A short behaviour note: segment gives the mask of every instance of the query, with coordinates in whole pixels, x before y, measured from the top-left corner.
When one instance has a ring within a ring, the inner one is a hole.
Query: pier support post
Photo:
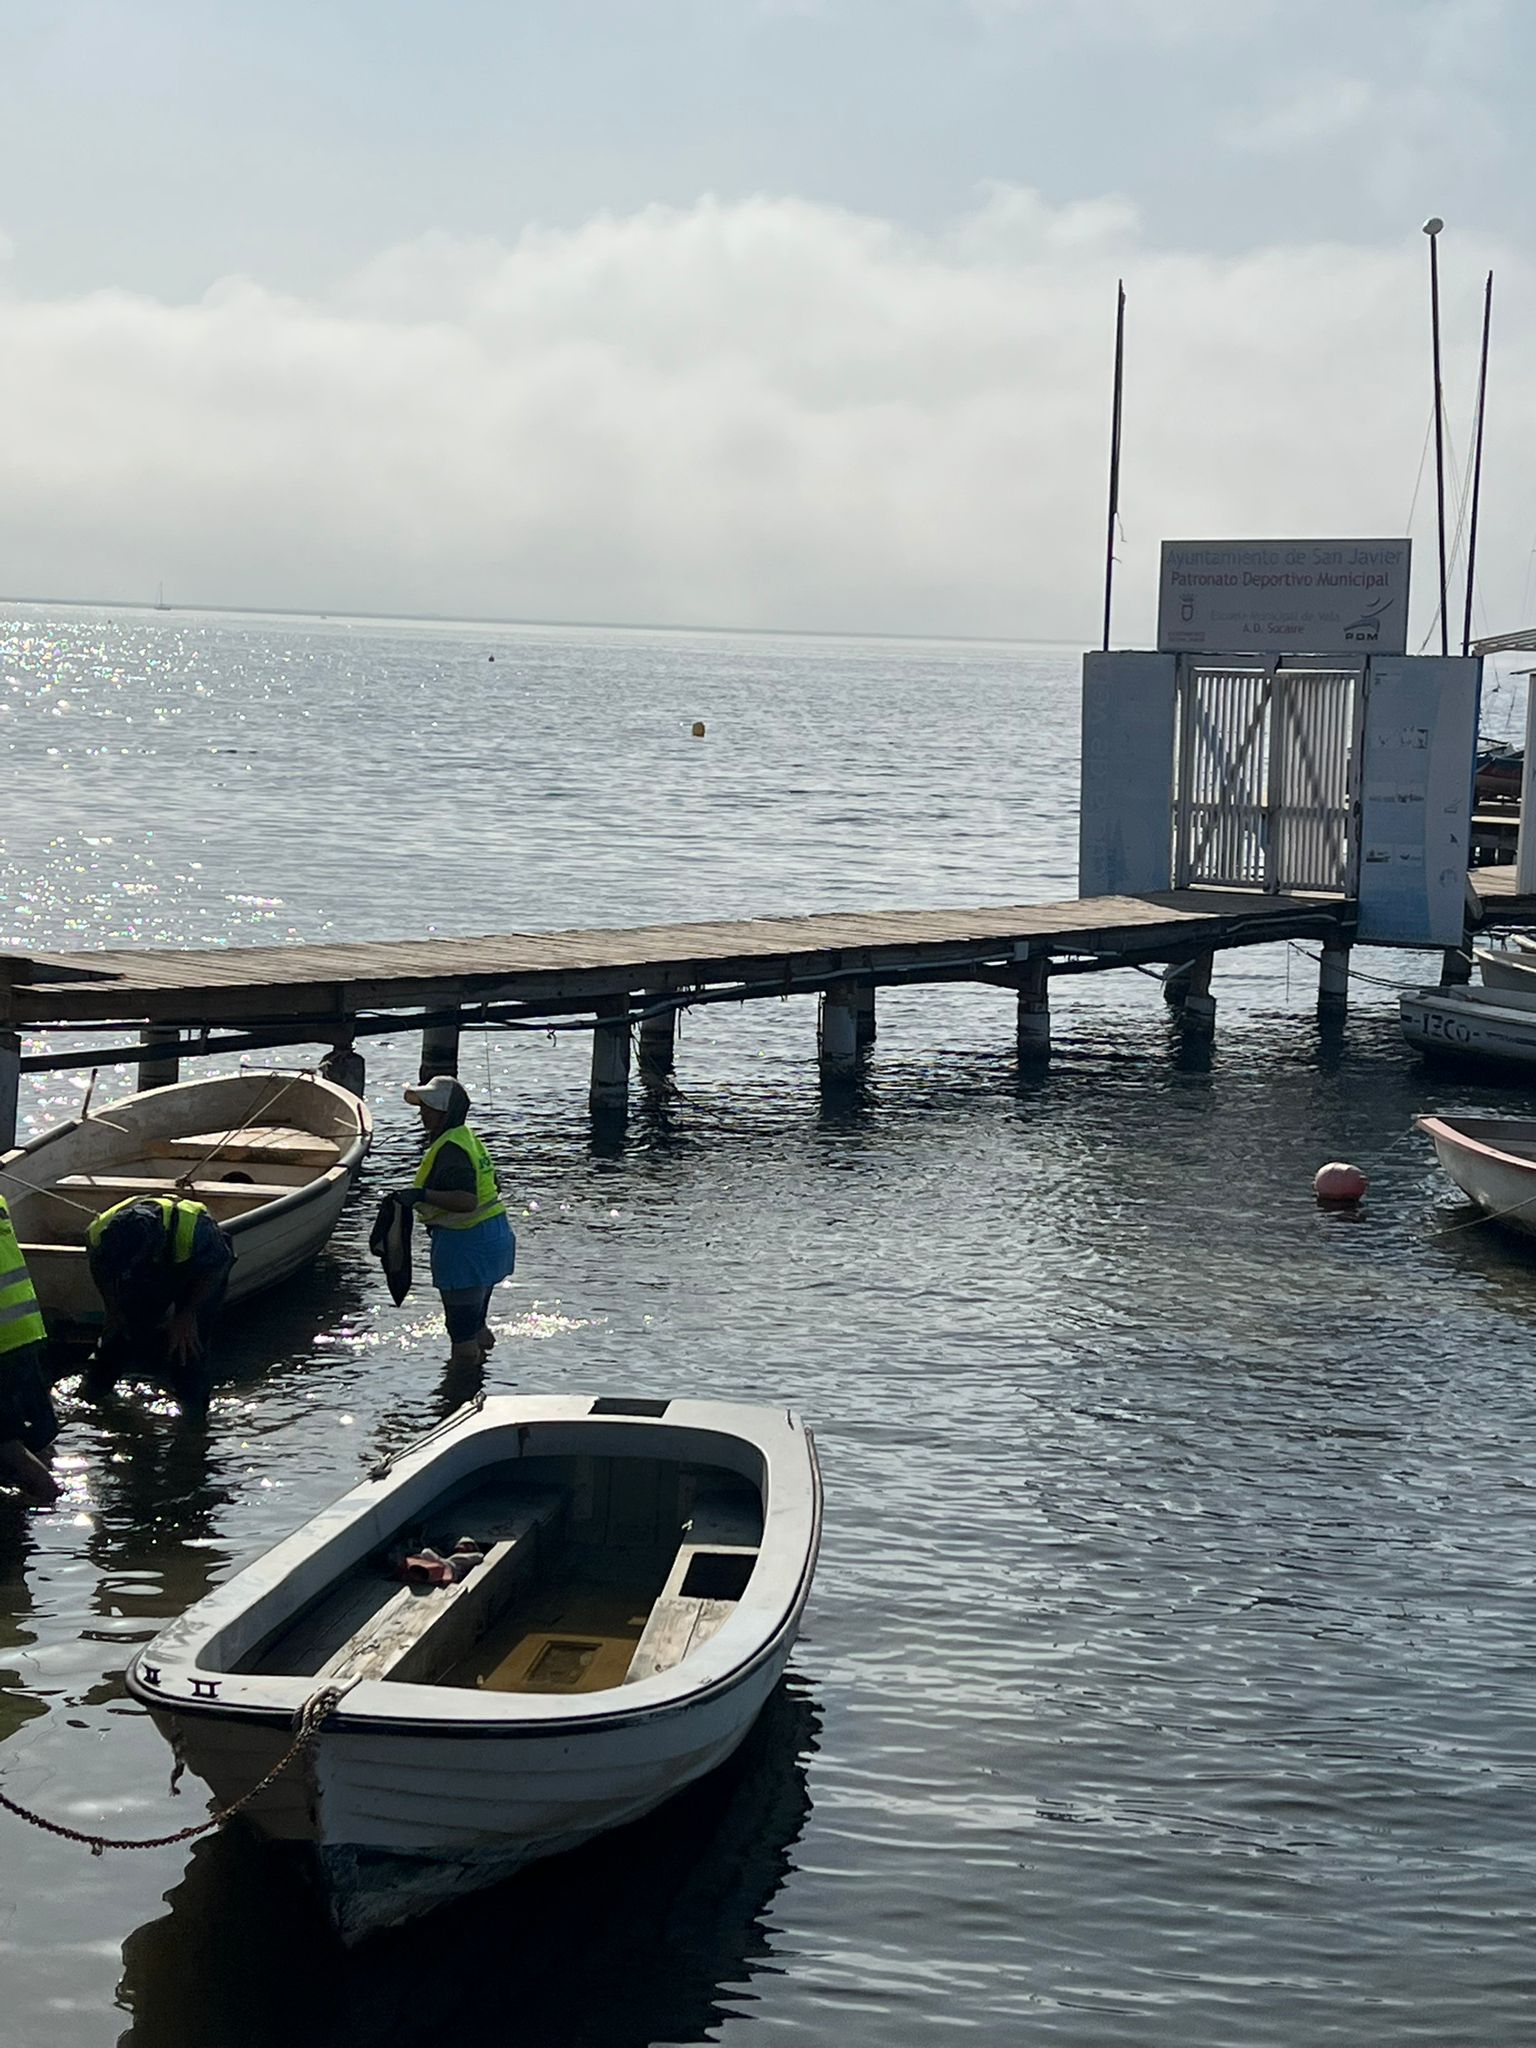
[[[144,1050],[137,1068],[137,1087],[141,1091],[175,1084],[179,1077],[179,1060],[175,1053],[168,1053],[162,1048],[178,1044],[180,1034],[179,1027],[166,1025],[146,1025],[140,1033],[140,1042]]]
[[[610,1112],[623,1108],[627,1101],[630,1066],[629,994],[625,992],[601,998],[594,1007],[598,1022],[593,1034],[589,1103],[593,1110]]]
[[[677,1010],[669,1008],[651,1016],[641,1016],[638,1037],[638,1067],[641,1084],[649,1093],[665,1092],[670,1083],[674,1067]],[[641,1010],[654,1003],[665,1000],[670,991],[655,991],[641,996]]]
[[[1051,1046],[1049,998],[1049,965],[1047,959],[1043,957],[1026,965],[1018,988],[1016,1038],[1018,1055],[1022,1059],[1044,1059],[1049,1057]]]
[[[1461,986],[1470,983],[1473,964],[1469,942],[1459,948],[1445,948],[1443,955],[1439,986],[1446,987]]]
[[[1215,952],[1204,951],[1194,957],[1183,980],[1183,996],[1179,1006],[1180,1021],[1188,1031],[1203,1035],[1213,1032],[1216,1008],[1216,1000],[1209,990]]]
[[[874,984],[859,984],[853,993],[853,1005],[857,1045],[861,1050],[874,1043],[877,1037],[876,994]]]
[[[821,993],[818,1023],[818,1058],[823,1078],[851,1076],[857,1069],[859,1048],[857,1004],[858,991],[849,983],[832,983]]]
[[[320,1072],[324,1078],[360,1097],[364,1094],[366,1082],[366,1068],[363,1056],[357,1052],[352,1037],[348,1035],[335,1040],[331,1050],[321,1061]]]
[[[436,1075],[458,1076],[460,1026],[456,1015],[450,1023],[428,1025],[423,1029],[418,1081],[424,1083]]]
[[[1321,952],[1318,1000],[1319,1011],[1341,1015],[1347,1008],[1348,994],[1350,947],[1343,943],[1325,943]]]
[[[20,1053],[21,1042],[19,1035],[0,1026],[0,1152],[8,1151],[15,1145],[19,1110]]]

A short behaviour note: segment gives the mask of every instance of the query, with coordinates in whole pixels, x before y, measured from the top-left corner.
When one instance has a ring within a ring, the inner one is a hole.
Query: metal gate
[[[1174,876],[1178,888],[1198,883],[1277,890],[1347,890],[1351,870],[1350,813],[1362,670],[1287,666],[1282,660],[1231,658],[1218,662],[1183,656],[1179,664],[1178,764],[1174,828]]]

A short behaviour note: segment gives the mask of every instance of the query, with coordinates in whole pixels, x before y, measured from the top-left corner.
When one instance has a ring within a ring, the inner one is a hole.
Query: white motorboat
[[[812,1437],[789,1411],[719,1402],[559,1396],[495,1396],[450,1418],[167,1627],[130,1664],[128,1687],[222,1806],[247,1795],[292,1746],[297,1715],[330,1705],[313,1743],[249,1804],[247,1815],[267,1836],[313,1843],[333,1918],[346,1939],[392,1924],[638,1817],[723,1762],[744,1738],[781,1676],[808,1596],[819,1543],[822,1491]],[[449,1557],[464,1538],[482,1553],[467,1576],[436,1586],[401,1582],[410,1554]]]
[[[1426,1054],[1536,1067],[1536,989],[1483,987],[1467,984],[1405,991],[1400,997],[1400,1026],[1408,1043]]]
[[[1510,1228],[1536,1236],[1536,1120],[1459,1116],[1419,1116],[1414,1125],[1431,1139],[1441,1165],[1462,1192],[1492,1219]]]
[[[0,1157],[0,1181],[50,1333],[67,1338],[90,1336],[103,1320],[103,1306],[89,1274],[84,1235],[95,1215],[126,1199],[180,1194],[204,1204],[226,1230],[235,1253],[226,1299],[235,1304],[289,1277],[315,1257],[331,1235],[371,1140],[372,1118],[364,1101],[316,1074],[261,1070],[165,1086],[137,1093],[76,1117]]]

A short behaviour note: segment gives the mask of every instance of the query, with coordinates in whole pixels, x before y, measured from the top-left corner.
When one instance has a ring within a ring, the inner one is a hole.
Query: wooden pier
[[[1035,1058],[1049,1053],[1049,981],[1056,974],[1159,965],[1174,970],[1165,986],[1189,1030],[1211,1029],[1215,1006],[1209,983],[1215,954],[1232,947],[1305,938],[1322,944],[1321,1006],[1343,1007],[1354,906],[1343,898],[1197,889],[977,909],[825,913],[807,916],[337,945],[0,954],[0,1148],[13,1141],[19,1073],[137,1061],[142,1086],[174,1081],[182,1058],[287,1046],[321,1047],[327,1070],[360,1088],[364,1074],[357,1041],[410,1029],[422,1032],[422,1074],[455,1070],[462,1027],[590,1030],[594,1107],[616,1106],[626,1098],[634,1039],[644,1085],[667,1085],[677,1011],[694,1005],[818,994],[818,1057],[828,1077],[852,1073],[873,1036],[879,989],[969,979],[1015,992],[1019,1051]],[[1513,896],[1513,869],[1480,869],[1472,876],[1475,923],[1536,915]],[[132,1043],[21,1054],[21,1035],[100,1034],[124,1027],[135,1033]]]

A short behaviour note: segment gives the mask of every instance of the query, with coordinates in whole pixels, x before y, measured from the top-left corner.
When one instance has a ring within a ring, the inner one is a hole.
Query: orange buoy
[[[1326,1203],[1356,1203],[1364,1197],[1368,1186],[1367,1178],[1361,1169],[1352,1164],[1335,1161],[1323,1165],[1314,1176],[1313,1190],[1318,1201]]]
[[[691,730],[692,736],[696,738],[703,738],[706,734],[706,727],[704,721],[697,721],[693,723]]]

